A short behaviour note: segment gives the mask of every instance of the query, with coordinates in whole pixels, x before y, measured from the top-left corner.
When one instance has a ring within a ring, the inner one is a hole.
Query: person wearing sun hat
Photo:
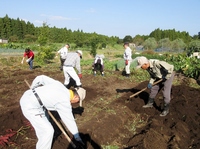
[[[80,80],[82,77],[80,61],[82,58],[83,53],[82,52],[81,50],[77,50],[76,52],[69,52],[67,55],[66,59],[64,63],[63,68],[64,78],[65,76],[64,84],[68,89],[73,85],[75,87],[81,87],[82,85],[81,81]],[[72,78],[75,82],[75,84],[70,83]],[[76,72],[74,68],[76,68],[78,72],[78,75]]]
[[[162,61],[155,59],[147,59],[146,57],[142,56],[137,58],[138,66],[135,68],[142,68],[143,70],[147,70],[150,75],[150,80],[147,86],[150,90],[150,93],[149,98],[147,104],[142,107],[145,108],[153,107],[154,99],[160,90],[163,88],[162,92],[163,92],[164,103],[164,107],[162,113],[161,112],[160,116],[166,116],[169,112],[169,107],[171,99],[171,92],[172,84],[174,77],[175,73],[174,70],[174,66],[164,61]],[[163,80],[159,83],[153,86],[153,83],[158,80],[159,80],[161,79]]]
[[[54,133],[54,129],[50,122],[48,118],[49,117],[48,113],[45,109],[49,110],[50,111],[57,111],[59,115],[63,122],[74,137],[75,140],[81,143],[83,143],[78,130],[72,111],[72,103],[82,102],[85,98],[86,94],[86,90],[84,88],[80,87],[73,90],[68,89],[59,81],[44,75],[41,75],[36,77],[33,81],[29,90],[25,91],[20,100],[20,104],[22,111],[23,115],[28,119],[34,128],[38,139],[36,146],[36,149],[50,149],[51,147]],[[36,97],[35,93],[37,93],[39,99]],[[40,100],[41,102],[38,101]]]

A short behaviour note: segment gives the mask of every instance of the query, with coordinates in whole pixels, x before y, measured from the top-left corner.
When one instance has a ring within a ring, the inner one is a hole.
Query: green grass
[[[105,149],[119,149],[119,147],[118,146],[106,145],[102,145],[102,148]]]

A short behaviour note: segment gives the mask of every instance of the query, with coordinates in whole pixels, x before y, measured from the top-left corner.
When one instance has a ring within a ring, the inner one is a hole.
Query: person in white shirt
[[[47,110],[53,111],[57,111],[59,115],[63,122],[74,137],[76,141],[82,142],[82,138],[81,140],[78,129],[72,113],[72,108],[71,103],[75,103],[80,102],[85,99],[86,94],[86,90],[80,87],[74,90],[69,90],[60,82],[49,77],[44,75],[41,75],[36,77],[33,81],[29,90],[25,91],[20,100],[20,104],[22,111],[23,115],[28,119],[34,128],[38,139],[38,141],[36,145],[36,149],[50,149],[52,145],[52,143],[54,132],[53,126],[51,124],[48,119],[48,114]],[[41,106],[37,97],[34,93],[37,93],[40,99],[43,106]],[[45,109],[43,107],[44,105]]]
[[[124,52],[123,57],[125,61],[125,67],[126,77],[129,77],[130,75],[130,67],[132,60],[132,51],[129,46],[129,43],[127,42],[125,42],[123,46],[124,46],[125,51]]]
[[[59,53],[60,55],[60,64],[61,62],[60,67],[61,72],[63,69],[63,65],[65,60],[67,56],[68,50],[70,47],[70,46],[71,45],[67,44],[59,50],[57,52],[56,57],[57,57]]]

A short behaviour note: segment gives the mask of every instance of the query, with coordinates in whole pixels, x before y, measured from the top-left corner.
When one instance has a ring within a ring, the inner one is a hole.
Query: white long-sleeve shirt
[[[132,49],[131,51],[130,47],[127,47],[124,52],[123,58],[125,59],[123,60],[132,60]]]
[[[60,55],[62,59],[66,59],[68,51],[67,47],[65,46],[66,47],[62,47],[58,52]]]
[[[68,66],[75,67],[77,70],[79,75],[80,73],[81,75],[81,68],[80,61],[80,57],[77,52],[71,52],[67,54],[67,57],[64,63],[64,66]]]
[[[72,109],[70,101],[70,94],[68,89],[60,82],[44,75],[40,75],[33,80],[31,87],[32,88],[36,87],[35,90],[36,92],[40,98],[43,104],[46,108],[48,110],[57,111],[62,120],[72,134],[74,135],[78,133],[78,129],[76,124],[72,113]],[[44,112],[41,107],[37,99],[33,93],[31,89],[25,92],[25,94],[29,95],[28,98],[21,98],[20,103],[22,109],[26,109],[25,111],[29,110],[29,112],[31,112],[36,115]],[[44,86],[39,86],[42,85]]]

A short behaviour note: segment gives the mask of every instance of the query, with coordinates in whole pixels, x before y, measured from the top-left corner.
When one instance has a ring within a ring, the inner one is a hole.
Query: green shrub
[[[114,70],[118,71],[122,71],[123,70],[125,66],[125,62],[124,59],[119,59],[121,60],[118,60],[115,62],[113,68],[114,66]],[[134,69],[137,65],[137,61],[136,58],[132,60],[130,67],[130,69]]]
[[[35,62],[36,60],[39,64],[43,64],[48,63],[52,60],[54,59],[55,55],[55,53],[53,53],[53,49],[49,48],[51,47],[46,47],[42,46],[38,48],[38,52],[35,56]]]

